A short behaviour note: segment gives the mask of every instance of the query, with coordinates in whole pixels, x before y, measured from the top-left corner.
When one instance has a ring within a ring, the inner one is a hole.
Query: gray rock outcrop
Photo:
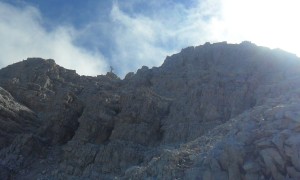
[[[179,53],[166,58],[162,66],[151,68],[143,67],[135,73],[130,73],[122,80],[111,72],[96,77],[80,76],[74,71],[65,69],[59,66],[52,60],[33,58],[14,64],[0,70],[0,179],[206,179],[300,179],[300,171],[300,59],[296,56],[280,50],[272,50],[246,42],[239,44],[228,44],[224,42],[185,48]]]

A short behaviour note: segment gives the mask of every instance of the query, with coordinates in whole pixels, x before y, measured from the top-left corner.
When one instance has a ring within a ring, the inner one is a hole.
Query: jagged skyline
[[[164,180],[183,179],[202,179],[206,180],[219,179],[300,179],[300,95],[300,58],[281,50],[272,50],[246,42],[239,44],[229,44],[224,42],[184,48],[181,52],[168,57],[161,67],[149,69],[144,67],[135,74],[129,73],[123,81],[112,73],[96,77],[80,76],[73,71],[57,65],[54,61],[37,58],[29,58],[25,61],[18,62],[0,70],[0,179],[28,180],[35,179],[75,179],[79,180],[118,179],[131,179],[135,180],[152,179]]]
[[[0,0],[0,37],[2,41],[0,48],[0,67],[31,57],[54,58],[57,63],[65,67],[76,70],[79,74],[94,75],[106,73],[110,66],[114,67],[116,73],[121,77],[130,71],[135,71],[143,65],[152,66],[160,66],[166,56],[180,51],[183,47],[199,45],[208,42],[227,41],[233,43],[239,43],[247,39],[259,45],[275,48],[281,48],[299,55],[300,50],[296,43],[300,41],[298,34],[300,26],[296,23],[300,13],[297,9],[300,3],[295,0],[277,1],[265,0],[261,1],[257,0],[252,1],[246,0],[237,1],[231,0],[192,0],[184,1],[174,0],[160,1],[156,0],[149,2],[144,0],[134,1],[92,1],[94,0],[68,2],[55,0],[51,1],[27,0]]]

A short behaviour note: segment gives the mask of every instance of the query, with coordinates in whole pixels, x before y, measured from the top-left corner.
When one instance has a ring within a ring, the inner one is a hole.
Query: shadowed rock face
[[[112,73],[95,77],[80,76],[74,71],[65,69],[59,66],[52,60],[33,58],[14,64],[0,70],[0,179],[212,179],[300,179],[300,173],[300,122],[300,59],[289,53],[257,46],[248,42],[237,44],[216,43],[183,49],[180,53],[167,57],[162,66],[151,68],[143,67],[135,73],[130,73],[122,80]]]
[[[41,123],[38,119],[35,113],[26,107],[17,102],[16,101],[11,95],[11,94],[2,88],[0,86],[0,124],[1,122],[0,131],[0,147],[1,149],[7,146],[9,146],[14,139],[16,135],[36,131],[37,129],[41,124]]]

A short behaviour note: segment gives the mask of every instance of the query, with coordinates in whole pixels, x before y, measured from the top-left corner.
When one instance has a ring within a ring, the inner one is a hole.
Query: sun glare
[[[299,9],[300,5],[300,1],[296,0],[226,0],[222,0],[222,15],[220,21],[223,31],[221,36],[226,39],[230,39],[234,42],[238,42],[242,39],[250,40],[260,45],[267,46],[273,48],[280,48],[295,53],[300,57],[300,48],[299,44],[300,40],[300,26],[299,21],[300,13]]]

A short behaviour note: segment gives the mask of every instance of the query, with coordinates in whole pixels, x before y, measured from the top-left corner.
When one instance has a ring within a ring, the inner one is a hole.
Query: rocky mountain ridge
[[[135,73],[130,73],[122,80],[112,73],[95,77],[79,76],[75,71],[64,69],[51,60],[32,58],[11,65],[0,70],[0,179],[7,179],[300,179],[300,173],[300,110],[300,59],[296,56],[280,50],[272,50],[246,42],[239,44],[228,44],[223,42],[213,44],[207,43],[201,46],[185,48],[179,53],[166,58],[162,66],[151,68],[143,67]]]

